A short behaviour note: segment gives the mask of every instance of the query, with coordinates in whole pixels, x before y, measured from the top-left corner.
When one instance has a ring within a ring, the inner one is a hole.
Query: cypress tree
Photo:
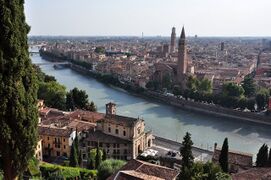
[[[26,169],[29,159],[33,157],[35,148],[37,143],[37,124],[38,120],[37,103],[37,78],[30,59],[28,49],[28,42],[27,35],[30,29],[30,27],[25,23],[24,6],[24,0],[0,0],[0,99],[0,153],[3,159],[3,163],[4,179],[8,180],[15,179]]]
[[[269,150],[268,163],[267,162],[269,168],[270,166],[271,168],[271,147]]]
[[[78,156],[77,152],[74,141],[71,148],[70,156],[69,161],[70,159],[69,164],[69,166],[76,167],[78,167],[79,166],[78,161]]]
[[[193,165],[193,162],[194,158],[192,152],[192,147],[193,143],[191,139],[191,134],[187,132],[183,139],[182,146],[180,149],[180,151],[182,158],[182,166],[180,176],[181,179],[191,179],[191,169]]]
[[[259,167],[263,167],[267,166],[268,162],[268,146],[265,144],[263,144],[259,150],[257,154],[256,162],[256,166]]]
[[[219,163],[221,167],[224,172],[228,173],[228,149],[229,149],[228,144],[228,138],[225,138],[222,148],[219,158]]]
[[[105,149],[103,149],[102,161],[105,161],[107,158],[107,154]]]
[[[99,141],[96,149],[95,163],[95,167],[97,170],[101,162],[101,154],[99,146]]]

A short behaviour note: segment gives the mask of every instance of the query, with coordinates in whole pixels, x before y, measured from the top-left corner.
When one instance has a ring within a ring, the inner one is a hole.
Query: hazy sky
[[[25,10],[28,23],[31,27],[30,35],[82,35],[86,36],[107,35],[133,35],[140,36],[143,31],[145,36],[155,35],[170,36],[172,26],[177,27],[177,33],[180,34],[181,27],[185,24],[186,33],[192,36],[196,34],[200,36],[271,36],[271,0],[25,0]]]

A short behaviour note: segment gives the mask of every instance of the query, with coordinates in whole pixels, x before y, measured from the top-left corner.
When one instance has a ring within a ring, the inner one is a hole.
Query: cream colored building
[[[35,155],[34,153],[35,158],[39,160],[40,161],[44,160],[43,159],[42,146],[42,139],[40,139],[37,143],[37,145],[35,151]]]
[[[87,159],[88,151],[91,149],[96,147],[98,143],[100,147],[104,149],[107,153],[107,157],[117,159],[122,159],[127,160],[136,158],[139,154],[152,145],[152,141],[153,137],[150,132],[146,133],[145,130],[145,124],[143,119],[138,118],[134,118],[116,115],[116,104],[112,103],[108,103],[106,106],[106,112],[105,117],[101,120],[97,122],[97,127],[94,131],[90,131],[86,137],[83,141],[83,159]]]

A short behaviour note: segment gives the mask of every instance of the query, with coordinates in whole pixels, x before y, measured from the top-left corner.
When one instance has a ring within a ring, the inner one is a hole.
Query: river
[[[264,143],[271,145],[271,132],[269,126],[250,123],[223,118],[218,118],[207,115],[203,115],[199,113],[190,112],[183,110],[148,99],[141,98],[130,94],[122,89],[110,87],[101,83],[90,77],[84,76],[68,68],[66,69],[54,69],[52,63],[46,61],[37,54],[31,57],[34,64],[35,63],[48,63],[48,64],[40,66],[43,72],[56,78],[58,82],[66,86],[67,90],[69,90],[75,87],[86,91],[90,98],[97,106],[99,112],[105,112],[105,104],[111,101],[117,104],[117,114],[133,117],[140,117],[144,119],[146,124],[146,128],[153,131],[151,132],[156,135],[181,142],[183,137],[186,132],[190,132],[195,146],[206,149],[212,150],[214,142],[218,142],[218,146],[222,146],[223,141],[225,137],[228,137],[230,149],[240,151],[252,153],[256,155],[260,146]]]

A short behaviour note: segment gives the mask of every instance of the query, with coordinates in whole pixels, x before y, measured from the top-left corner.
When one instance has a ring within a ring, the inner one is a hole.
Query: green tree
[[[196,77],[192,76],[189,76],[187,82],[187,84],[186,85],[189,90],[193,92],[197,91],[198,87],[200,82],[199,81]]]
[[[197,162],[195,163],[194,163],[191,169],[191,179],[196,180],[229,180],[231,179],[229,175],[223,172],[219,165],[217,165],[212,162],[207,162],[205,163],[201,162]],[[223,179],[222,177],[223,175]]]
[[[69,164],[69,166],[74,167],[78,167],[79,165],[78,160],[78,156],[75,143],[73,142],[72,146],[71,147],[70,156],[69,161],[70,159]]]
[[[253,77],[249,76],[246,76],[244,79],[243,83],[242,81],[242,86],[244,90],[244,93],[246,97],[251,97],[255,95],[256,91],[256,86],[254,82]]]
[[[96,148],[95,164],[95,166],[97,170],[100,165],[102,161],[102,156],[101,151],[99,147],[99,141]]]
[[[107,160],[106,160],[101,163],[98,169],[98,173],[97,176],[98,176],[98,180],[102,180],[106,179],[111,175],[115,173],[125,165],[125,161],[118,160],[114,160],[111,159]]]
[[[38,97],[39,99],[43,99],[45,103],[47,106],[63,110],[65,110],[66,98],[66,94],[65,87],[56,82],[53,81],[45,83],[45,82],[40,83],[38,93]]]
[[[29,57],[28,48],[28,42],[27,35],[30,29],[30,27],[25,23],[24,6],[24,0],[0,0],[0,81],[0,95],[1,99],[0,108],[0,153],[3,159],[3,163],[4,179],[8,180],[15,179],[26,169],[30,158],[34,155],[34,151],[37,141],[37,124],[38,120],[37,101],[37,78]]]
[[[105,149],[103,149],[102,160],[103,161],[105,161],[107,158],[107,154]]]
[[[223,143],[223,144],[219,158],[219,163],[221,167],[224,172],[228,173],[229,168],[228,159],[228,149],[229,151],[228,142],[228,138],[225,138],[224,142]]]
[[[67,93],[66,97],[66,108],[69,110],[74,110],[76,108],[83,109],[91,111],[95,111],[97,110],[95,104],[93,102],[89,103],[88,96],[86,92],[87,91],[81,90],[77,89],[79,88],[74,88]]]
[[[88,168],[91,169],[96,169],[98,168],[94,165],[96,165],[97,149],[96,147],[95,149],[91,149],[89,152],[88,159]],[[103,153],[101,149],[99,149],[100,153],[99,151],[99,159],[102,160]]]
[[[202,94],[211,94],[212,92],[213,86],[212,88],[212,83],[209,79],[205,78],[203,78],[200,82],[199,80],[198,91]]]
[[[194,158],[192,152],[192,147],[193,143],[191,139],[191,134],[187,132],[183,139],[182,146],[180,149],[180,153],[182,157],[182,167],[180,175],[181,180],[182,179],[191,179],[191,171],[190,171],[192,167]]]
[[[95,52],[100,54],[104,54],[105,52],[105,47],[99,46],[95,48]]]
[[[163,76],[162,81],[162,87],[164,88],[171,89],[172,82],[170,74],[167,74]]]
[[[85,107],[85,109],[89,111],[96,112],[97,110],[97,108],[93,101],[90,102],[92,103],[87,103]]]
[[[223,87],[223,95],[226,96],[231,97],[235,97],[239,98],[243,96],[244,95],[244,91],[243,87],[238,85],[238,84],[232,82],[228,82],[224,84]]]
[[[259,150],[257,154],[256,161],[256,166],[259,167],[264,167],[268,165],[268,146],[265,144],[263,144]]]
[[[270,94],[269,95],[269,90],[267,89],[262,88],[257,92],[256,97],[256,102],[259,110],[262,110],[267,106]]]

